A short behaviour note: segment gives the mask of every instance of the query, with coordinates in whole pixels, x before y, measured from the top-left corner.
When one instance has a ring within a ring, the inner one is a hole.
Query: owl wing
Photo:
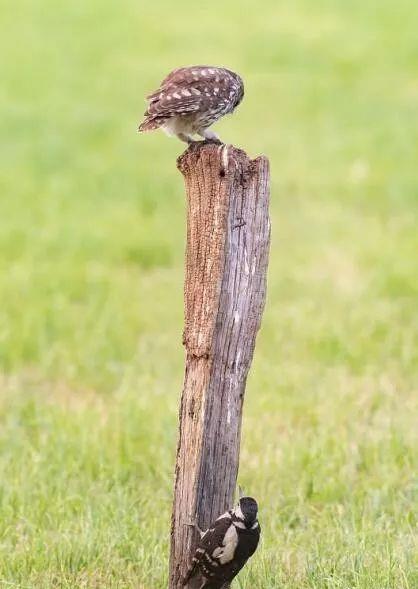
[[[144,122],[140,125],[139,130],[142,131],[150,130],[160,126],[169,119],[175,116],[186,116],[197,112],[202,108],[203,100],[202,92],[195,87],[188,86],[187,82],[180,84],[167,83],[156,91],[147,97],[148,103],[148,107],[144,114],[145,118]]]
[[[146,116],[150,115],[165,116],[169,117],[192,113],[198,111],[202,104],[202,92],[196,89],[196,86],[190,87],[186,83],[179,85],[171,84],[161,88],[159,90],[148,97],[148,107],[145,113]]]

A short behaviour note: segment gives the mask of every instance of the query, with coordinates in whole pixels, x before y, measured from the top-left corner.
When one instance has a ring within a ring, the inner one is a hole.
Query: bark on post
[[[233,504],[238,469],[242,407],[246,380],[265,303],[270,231],[268,211],[269,197],[269,162],[264,156],[251,161],[244,152],[233,147],[199,143],[189,148],[178,160],[178,167],[184,176],[188,201],[185,288],[185,325],[183,341],[186,348],[185,378],[180,410],[180,430],[176,461],[174,501],[172,519],[170,569],[170,589],[179,589],[198,539],[196,531],[185,524],[195,522],[203,529]],[[188,587],[200,587],[199,578]]]

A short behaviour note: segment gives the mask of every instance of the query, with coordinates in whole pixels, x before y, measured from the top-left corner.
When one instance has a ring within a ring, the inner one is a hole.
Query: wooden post
[[[185,378],[180,410],[180,429],[175,472],[175,485],[171,535],[170,589],[179,589],[198,540],[198,534],[189,524],[195,522],[203,529],[233,504],[238,470],[242,408],[246,380],[265,303],[270,230],[268,211],[269,197],[269,162],[263,155],[252,161],[244,152],[231,146],[201,143],[188,148],[178,161],[178,167],[184,176],[188,201],[185,288],[185,315],[184,344],[186,348]],[[201,586],[198,578],[188,584],[191,589]]]

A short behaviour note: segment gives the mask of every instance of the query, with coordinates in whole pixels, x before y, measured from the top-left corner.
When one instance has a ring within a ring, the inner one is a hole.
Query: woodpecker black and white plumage
[[[231,582],[255,551],[258,545],[261,530],[257,518],[258,506],[256,500],[250,497],[242,497],[237,506],[219,517],[206,532],[200,532],[201,538],[194,555],[189,569],[183,581],[183,586],[187,586],[190,580],[198,574],[202,577],[202,583],[199,589],[220,589]]]

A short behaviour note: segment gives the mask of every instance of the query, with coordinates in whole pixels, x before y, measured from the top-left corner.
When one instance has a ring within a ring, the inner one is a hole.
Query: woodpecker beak
[[[243,498],[245,495],[244,490],[239,484],[239,499]]]

